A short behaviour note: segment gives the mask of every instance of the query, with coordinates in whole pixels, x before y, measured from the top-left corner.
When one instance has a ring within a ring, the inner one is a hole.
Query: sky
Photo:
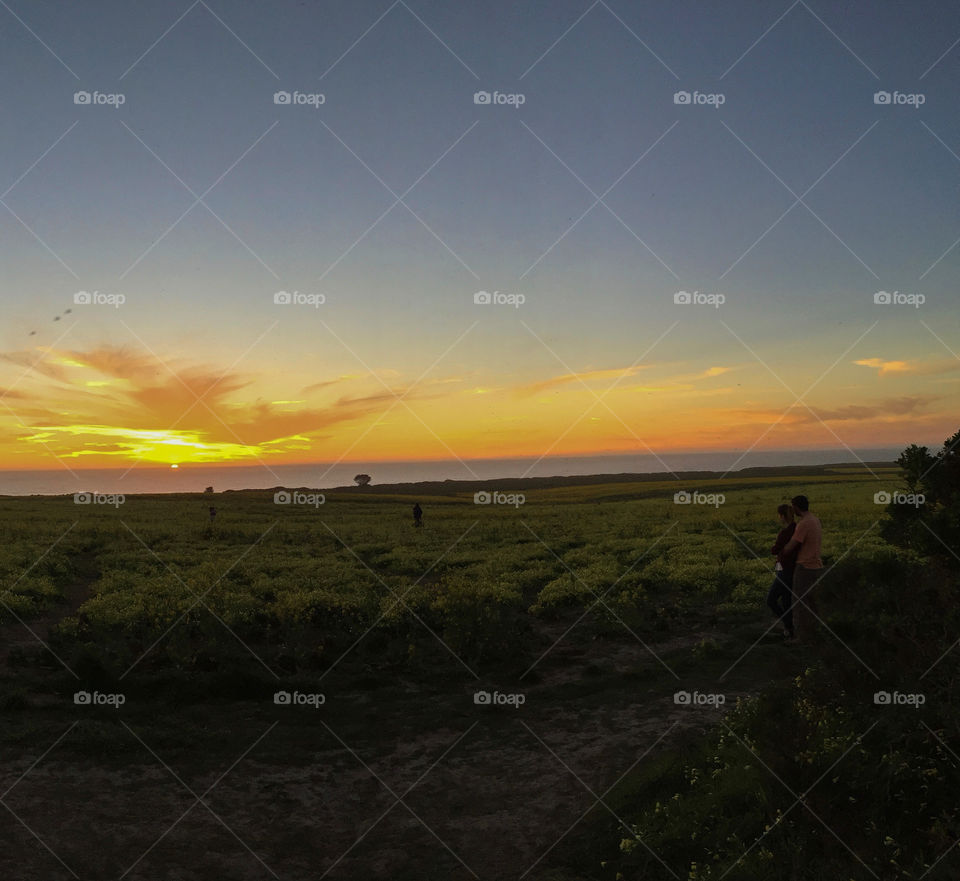
[[[526,2],[110,2],[80,4],[11,0],[0,5],[0,298],[0,469],[447,459],[612,453],[939,445],[956,430],[960,384],[957,282],[960,265],[960,123],[956,101],[960,55],[960,8],[948,3],[628,3],[621,0]]]

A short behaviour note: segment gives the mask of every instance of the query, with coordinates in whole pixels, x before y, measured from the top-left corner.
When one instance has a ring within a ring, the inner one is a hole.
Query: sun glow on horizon
[[[84,350],[50,351],[51,359],[38,365],[23,352],[3,355],[2,360],[26,373],[1,392],[6,406],[0,413],[0,468],[41,469],[55,459],[91,468],[142,463],[171,469],[189,465],[308,464],[312,462],[378,462],[537,458],[732,450],[894,446],[918,431],[932,439],[948,435],[952,417],[941,389],[960,372],[960,361],[939,359],[862,357],[835,368],[847,377],[807,407],[800,407],[769,382],[762,365],[748,361],[725,364],[689,357],[626,367],[586,365],[581,371],[558,370],[542,364],[515,375],[481,367],[465,375],[461,369],[414,381],[418,369],[381,368],[354,375],[336,365],[319,374],[310,369],[278,378],[271,369],[226,370],[180,358],[174,371],[150,351],[102,344]],[[861,403],[849,405],[849,388],[863,388]],[[918,375],[930,382],[922,394],[916,387]]]
[[[101,425],[68,425],[64,426],[45,426],[33,434],[19,437],[19,442],[40,446],[50,452],[57,446],[67,445],[69,437],[78,440],[82,446],[54,453],[58,458],[69,459],[94,456],[103,456],[168,465],[175,468],[185,461],[203,463],[226,460],[254,460],[266,452],[261,446],[236,443],[217,443],[204,441],[198,433],[190,431],[134,429]],[[113,443],[103,443],[104,438],[115,439]]]

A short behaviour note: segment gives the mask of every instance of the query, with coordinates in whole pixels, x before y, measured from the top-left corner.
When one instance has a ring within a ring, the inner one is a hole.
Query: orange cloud
[[[250,391],[257,377],[230,370],[218,371],[203,365],[164,364],[153,355],[119,347],[102,346],[86,351],[51,352],[26,379],[34,386],[30,394],[15,391],[9,395],[18,424],[13,427],[17,444],[28,448],[40,445],[63,458],[107,456],[167,462],[235,460],[305,448],[334,426],[379,415],[398,395],[409,401],[429,394],[405,388],[377,391],[368,395],[344,396],[324,407],[293,406],[290,402],[275,403],[259,398],[238,401],[238,393]],[[0,358],[18,366],[32,366],[25,353],[7,353]],[[29,408],[17,403],[30,399]],[[339,381],[315,384],[322,387]]]
[[[857,421],[889,418],[893,416],[902,416],[914,413],[937,399],[933,396],[919,396],[906,396],[894,399],[888,399],[873,405],[848,405],[832,410],[825,410],[814,408],[817,415],[824,421]],[[810,414],[812,420],[817,418]]]
[[[23,351],[0,353],[0,359],[24,369],[23,374],[36,373],[63,382],[67,381],[68,374],[62,365],[50,362],[47,357],[49,350],[40,349],[44,354],[38,355],[36,351]]]
[[[615,382],[622,378],[632,376],[645,369],[649,369],[654,365],[636,365],[624,368],[611,368],[559,375],[542,381],[519,387],[516,391],[521,394],[532,394],[539,393],[552,388],[573,383],[581,384],[601,380],[610,380]]]

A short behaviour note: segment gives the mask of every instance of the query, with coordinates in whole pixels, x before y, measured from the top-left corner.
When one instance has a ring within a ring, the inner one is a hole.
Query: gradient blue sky
[[[123,379],[102,369],[106,349],[133,360],[156,356],[180,375],[244,374],[223,412],[279,401],[321,412],[348,411],[337,424],[355,438],[376,414],[357,402],[406,388],[475,322],[479,322],[431,371],[430,455],[438,435],[460,455],[537,453],[592,401],[579,383],[558,379],[571,372],[616,378],[667,332],[645,360],[659,394],[704,380],[697,394],[654,403],[643,388],[616,407],[626,425],[604,427],[555,453],[634,448],[653,414],[679,414],[653,435],[653,446],[742,448],[794,400],[773,372],[800,394],[841,358],[808,401],[819,413],[810,442],[836,448],[836,433],[853,445],[941,440],[955,429],[960,342],[956,317],[960,227],[960,116],[957,112],[960,9],[953,4],[696,3],[554,2],[210,2],[194,3],[10,3],[0,10],[3,133],[0,234],[4,313],[0,347],[8,356],[0,381],[32,396],[0,417],[4,461],[22,463],[23,425],[52,429],[44,456],[77,453],[57,427],[70,422],[161,429],[169,410],[122,386],[110,400],[78,401],[76,389]],[[329,458],[344,447],[335,431],[293,453],[283,438],[319,438],[316,413],[275,435],[277,455]],[[549,415],[531,416],[546,433],[529,441],[521,390],[547,382],[570,393]],[[54,325],[78,289],[125,294],[123,308],[81,307]],[[29,353],[74,364],[78,374],[20,376]],[[326,295],[320,310],[278,308],[271,297],[279,289]],[[724,293],[722,309],[677,307],[672,297],[679,289]],[[481,289],[524,294],[522,309],[475,307],[472,294]],[[424,427],[398,406],[397,450],[415,449]],[[124,93],[122,108],[76,106],[72,94],[78,90]],[[725,95],[721,109],[675,105],[672,94],[679,89]],[[523,107],[476,106],[472,94],[479,89],[524,94]],[[878,289],[924,294],[923,308],[874,306]],[[321,108],[274,105],[276,90],[324,93]],[[880,90],[924,94],[923,107],[875,105]],[[305,387],[360,375],[356,386],[321,401]],[[799,424],[788,437],[772,431],[765,442],[793,446],[805,438]],[[358,244],[357,240],[396,199],[436,165]],[[149,253],[150,247],[195,201],[231,170]],[[557,242],[628,168],[608,195]],[[722,429],[745,413],[743,433]],[[501,396],[479,405],[475,389]],[[710,426],[699,444],[693,425]]]

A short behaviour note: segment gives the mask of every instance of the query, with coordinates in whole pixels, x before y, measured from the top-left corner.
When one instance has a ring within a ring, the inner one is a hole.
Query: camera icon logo
[[[892,303],[892,293],[885,291],[879,291],[874,294],[874,303],[880,305],[888,305]]]
[[[489,305],[492,301],[492,295],[486,291],[479,291],[474,294],[474,304],[479,305]]]
[[[79,691],[74,694],[74,703],[77,705],[90,705],[92,700],[90,693],[86,691]]]
[[[486,91],[479,91],[474,93],[473,99],[475,104],[480,105],[487,105],[491,103],[491,93]]]
[[[684,90],[674,92],[673,100],[676,105],[686,105],[691,103],[691,93]]]
[[[85,291],[79,291],[75,293],[74,292],[73,301],[75,305],[88,305],[92,303],[92,293]]]
[[[273,100],[276,105],[287,105],[291,103],[291,93],[286,91],[278,91],[274,93]]]
[[[281,305],[290,305],[292,302],[292,293],[285,291],[279,291],[275,293],[273,298],[274,304]]]
[[[74,494],[74,504],[92,504],[93,500],[93,494],[89,492],[79,492]]]
[[[874,93],[873,101],[877,105],[886,105],[891,103],[891,93],[886,91],[879,91]]]
[[[487,691],[482,690],[474,693],[474,704],[479,705],[484,705],[491,704],[491,694]]]
[[[275,493],[274,498],[274,503],[287,505],[292,503],[292,496],[288,491],[283,490]]]
[[[281,690],[276,692],[273,699],[275,704],[280,705],[287,705],[291,704],[291,692]]]
[[[878,705],[886,705],[891,704],[891,694],[886,691],[879,691],[874,694],[874,703]]]
[[[691,702],[691,694],[686,691],[679,691],[674,694],[674,703],[677,705],[689,705]]]
[[[675,504],[692,504],[692,495],[686,491],[680,491],[675,493],[673,499]]]
[[[891,503],[892,499],[891,494],[886,491],[879,491],[874,494],[874,503],[878,505],[887,505]]]
[[[692,303],[692,293],[685,291],[680,291],[674,294],[674,303],[678,305],[688,305]]]
[[[474,504],[491,504],[492,500],[492,495],[486,491],[479,491],[474,494]]]
[[[78,91],[74,93],[73,100],[75,105],[87,105],[91,103],[91,93],[86,91]]]

